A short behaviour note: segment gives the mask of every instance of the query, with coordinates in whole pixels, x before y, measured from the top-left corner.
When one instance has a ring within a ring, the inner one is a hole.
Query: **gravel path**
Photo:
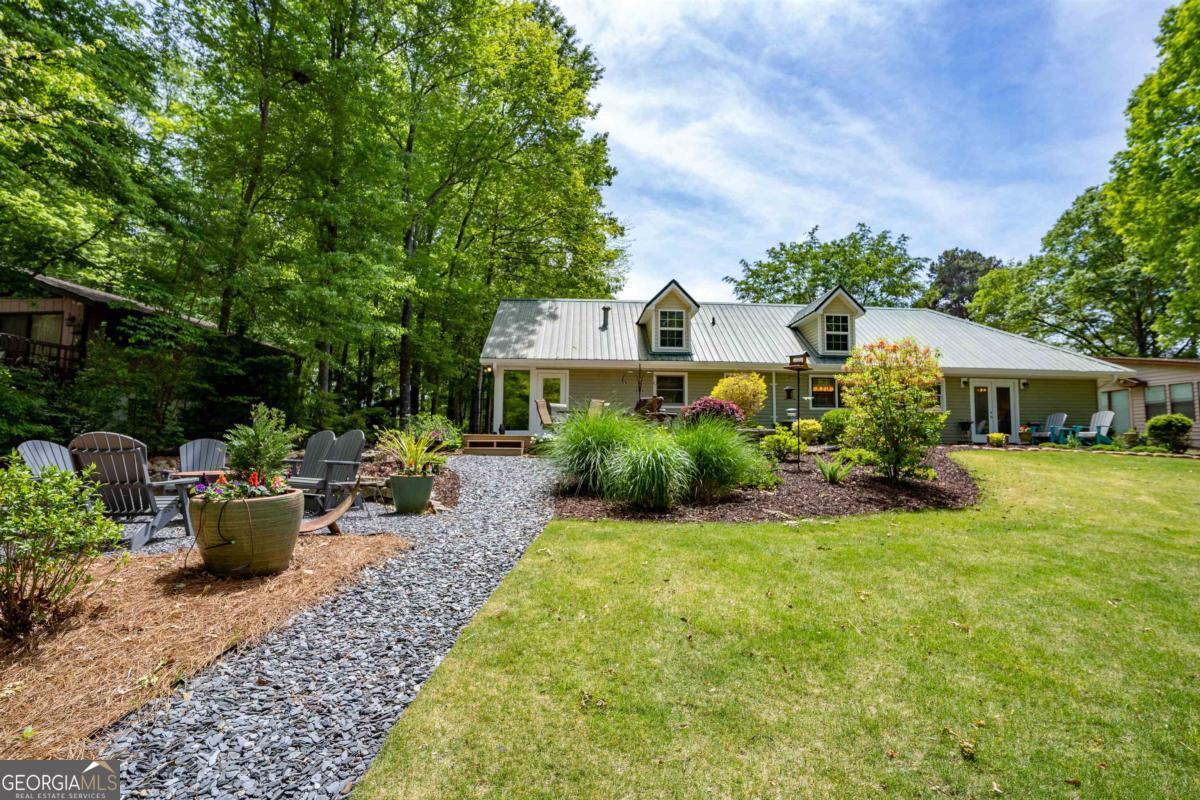
[[[249,649],[229,654],[167,700],[148,706],[112,731],[108,756],[122,758],[123,784],[127,797],[167,797],[339,798],[364,773],[388,731],[451,646],[457,636],[546,523],[552,509],[554,472],[547,463],[534,459],[463,456],[450,462],[463,481],[458,507],[436,516],[410,517],[389,514],[379,505],[346,516],[347,532],[394,531],[410,539],[414,548],[368,571],[361,582],[311,609]],[[156,549],[170,549],[166,539]]]

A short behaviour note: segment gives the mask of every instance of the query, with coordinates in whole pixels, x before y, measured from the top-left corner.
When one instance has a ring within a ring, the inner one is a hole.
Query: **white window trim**
[[[850,353],[853,347],[854,333],[854,321],[852,315],[845,313],[822,313],[821,318],[821,328],[820,332],[822,349],[824,353],[839,355]],[[846,319],[847,323],[847,330],[845,334],[847,338],[847,349],[829,349],[827,346],[827,322],[830,317],[842,317]]]
[[[687,405],[689,395],[688,372],[655,372],[653,375],[653,392],[654,396],[659,396],[658,385],[658,379],[660,376],[675,377],[683,377],[683,402],[679,404],[664,402],[664,407],[680,407]]]
[[[686,351],[688,346],[688,318],[687,311],[683,309],[665,308],[655,309],[655,350],[669,352]],[[671,328],[671,330],[681,330],[682,336],[682,346],[664,346],[661,341],[663,328],[662,323],[663,312],[678,313],[682,316],[683,324],[682,329]]]
[[[945,378],[940,380],[940,409],[944,411],[948,410],[947,395],[947,387]]]
[[[817,410],[826,411],[841,408],[840,401],[840,386],[835,375],[809,375],[809,397],[808,399],[810,410]],[[815,393],[813,387],[813,381],[818,378],[825,379],[832,379],[834,382],[834,393],[835,405],[831,407],[819,406],[815,406]]]

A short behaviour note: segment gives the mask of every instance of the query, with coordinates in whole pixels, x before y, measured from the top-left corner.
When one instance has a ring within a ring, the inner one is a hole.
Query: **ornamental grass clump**
[[[120,543],[120,526],[103,516],[103,505],[88,476],[47,467],[37,479],[14,452],[8,469],[0,470],[0,637],[15,638],[27,634],[40,625],[53,622],[67,614],[73,608],[76,590],[90,582],[89,568],[100,555]]]
[[[395,462],[395,474],[407,476],[422,476],[436,473],[445,462],[446,458],[442,451],[442,439],[432,431],[426,430],[417,435],[408,429],[404,431],[389,429],[380,433],[376,447],[385,454],[390,462]]]
[[[660,511],[669,511],[689,494],[695,473],[694,465],[686,450],[666,430],[642,428],[641,434],[630,437],[611,453],[604,463],[601,474],[601,485],[604,496],[626,503],[636,508]]]
[[[898,342],[878,341],[855,349],[848,360],[840,380],[842,401],[850,412],[849,424],[843,436],[844,443],[870,451],[876,458],[876,467],[882,475],[892,480],[928,475],[922,464],[932,447],[939,442],[948,412],[941,411],[937,393],[942,378],[935,353],[910,338]]]
[[[549,456],[561,470],[567,481],[577,494],[600,494],[602,489],[602,473],[606,462],[613,453],[632,439],[645,436],[647,424],[639,418],[610,409],[605,408],[595,412],[582,409],[574,410],[560,427],[557,436],[547,444]]]
[[[688,424],[678,425],[673,429],[674,439],[690,458],[693,466],[693,480],[690,493],[697,500],[709,502],[721,499],[742,486],[756,483],[767,468],[763,455],[730,423],[718,417],[702,416]]]

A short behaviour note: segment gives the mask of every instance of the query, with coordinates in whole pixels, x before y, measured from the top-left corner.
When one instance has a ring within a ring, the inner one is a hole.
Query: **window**
[[[1189,383],[1170,384],[1169,389],[1170,404],[1172,413],[1185,415],[1194,421],[1195,415],[1193,396],[1193,386]]]
[[[664,405],[682,405],[686,403],[686,376],[681,374],[671,375],[665,375],[655,374],[655,394],[662,397]]]
[[[935,392],[939,408],[943,410],[947,409],[945,393],[945,381],[943,378],[935,387]]]
[[[839,315],[831,314],[825,316],[825,350],[831,352],[848,352],[850,348],[850,323],[848,315]]]
[[[832,377],[814,377],[810,379],[811,396],[810,407],[814,409],[830,409],[838,407],[838,391],[836,379]]]
[[[59,343],[62,337],[63,315],[59,313],[38,313],[34,314],[10,314],[0,315],[0,332],[31,339],[42,342]]]
[[[685,314],[680,310],[669,310],[665,309],[659,311],[658,347],[662,348],[679,349],[684,348],[684,336]]]
[[[1145,389],[1145,396],[1146,418],[1148,420],[1156,416],[1168,413],[1166,402],[1166,387],[1162,385],[1148,386]]]

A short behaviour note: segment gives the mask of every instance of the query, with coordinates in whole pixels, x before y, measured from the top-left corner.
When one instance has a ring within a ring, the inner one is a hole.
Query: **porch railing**
[[[81,351],[79,347],[41,341],[6,333],[0,333],[0,363],[15,366],[32,366],[67,374],[75,372],[81,366]]]

